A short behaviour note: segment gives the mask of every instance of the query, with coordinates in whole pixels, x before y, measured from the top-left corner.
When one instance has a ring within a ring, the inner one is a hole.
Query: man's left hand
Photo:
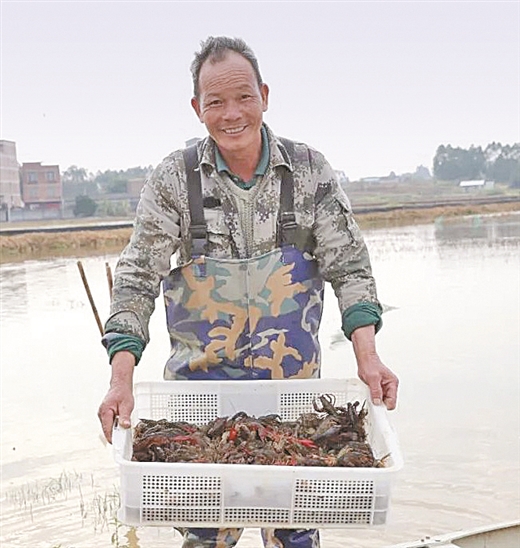
[[[383,364],[378,355],[375,348],[375,329],[373,325],[369,325],[355,329],[352,334],[352,341],[358,366],[358,376],[369,388],[372,402],[376,405],[385,404],[388,410],[392,410],[396,408],[397,400],[398,378],[392,371]]]
[[[396,408],[397,400],[398,378],[392,371],[383,364],[376,353],[358,362],[358,376],[369,388],[372,401],[375,405],[384,403],[388,410],[392,410]]]

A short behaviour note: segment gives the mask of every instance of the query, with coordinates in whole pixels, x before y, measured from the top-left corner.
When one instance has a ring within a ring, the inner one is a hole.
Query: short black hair
[[[223,60],[229,51],[233,51],[241,55],[250,62],[260,87],[263,83],[257,58],[251,48],[240,38],[232,38],[223,36],[215,37],[211,36],[201,42],[201,48],[199,52],[196,52],[190,68],[193,80],[193,89],[195,98],[199,96],[199,77],[202,66],[205,61],[218,62]]]

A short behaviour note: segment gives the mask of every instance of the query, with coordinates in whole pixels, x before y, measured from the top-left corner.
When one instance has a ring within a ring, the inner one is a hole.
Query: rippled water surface
[[[322,548],[385,546],[431,535],[520,518],[520,215],[498,217],[473,217],[416,227],[378,230],[365,233],[385,311],[383,329],[377,337],[379,353],[401,379],[399,407],[392,415],[406,463],[393,490],[392,511],[387,525],[381,529],[323,530]],[[1,265],[0,270],[1,312],[0,352],[1,368],[1,458],[1,547],[66,548],[129,546],[133,548],[180,547],[180,537],[169,528],[130,529],[115,523],[112,516],[117,502],[117,472],[110,449],[103,444],[95,411],[107,388],[109,372],[98,331],[74,258]],[[328,291],[322,330],[323,377],[355,376],[353,353],[339,330],[339,315],[332,291]],[[151,323],[152,340],[137,371],[137,380],[160,380],[168,349],[162,305],[160,301]],[[100,316],[106,318],[109,299],[104,263],[115,266],[116,256],[82,258]],[[237,547],[256,548],[261,546],[258,530],[246,530]]]

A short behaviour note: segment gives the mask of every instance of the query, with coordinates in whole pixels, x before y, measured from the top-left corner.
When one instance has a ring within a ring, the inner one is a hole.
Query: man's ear
[[[268,104],[269,88],[267,84],[263,83],[262,83],[260,87],[260,89],[262,100],[262,109],[265,113],[268,109]]]
[[[191,105],[200,121],[203,122],[202,117],[201,109],[199,101],[196,96],[191,99]]]

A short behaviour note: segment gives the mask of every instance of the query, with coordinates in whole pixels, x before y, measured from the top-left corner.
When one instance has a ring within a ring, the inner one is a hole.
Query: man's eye
[[[207,105],[211,107],[220,106],[221,102],[220,100],[215,100],[213,101],[212,101]]]
[[[242,99],[247,99],[251,97],[251,95],[249,94],[243,94],[242,97]]]

